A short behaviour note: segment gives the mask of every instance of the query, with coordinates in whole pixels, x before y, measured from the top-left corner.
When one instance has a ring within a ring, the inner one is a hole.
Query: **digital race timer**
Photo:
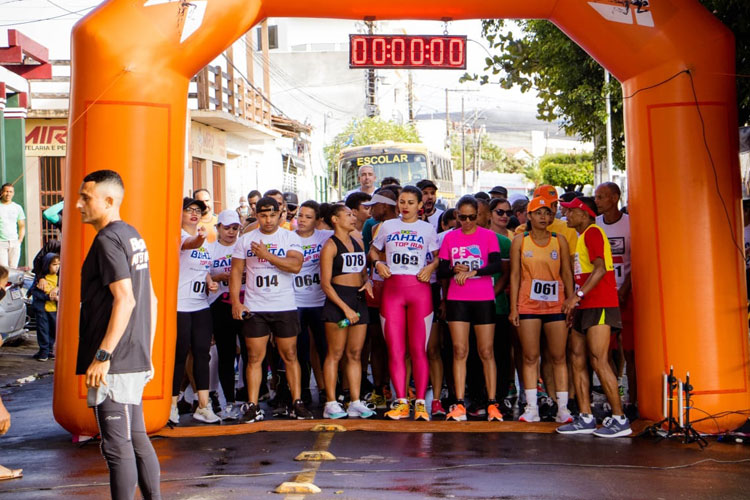
[[[466,36],[428,35],[350,35],[350,68],[379,69],[466,69]]]

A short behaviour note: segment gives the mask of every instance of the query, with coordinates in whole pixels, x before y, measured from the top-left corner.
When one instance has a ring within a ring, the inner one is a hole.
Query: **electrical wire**
[[[0,24],[0,27],[14,26],[30,24],[52,20],[54,20],[71,15],[71,14],[78,15],[82,17],[82,13],[90,10],[97,6],[96,5],[92,6],[81,9],[74,11],[66,11],[66,13],[61,14],[45,18],[23,21],[18,21],[4,24]]]
[[[695,87],[693,76],[691,70],[685,70],[690,79],[691,88],[693,95],[697,112],[701,123],[703,142],[713,171],[716,191],[721,202],[728,225],[731,237],[735,247],[738,251],[740,257],[744,260],[744,250],[738,243],[737,238],[728,209],[727,205],[721,192],[719,185],[719,179],[713,156],[709,146],[706,131],[706,127]]]

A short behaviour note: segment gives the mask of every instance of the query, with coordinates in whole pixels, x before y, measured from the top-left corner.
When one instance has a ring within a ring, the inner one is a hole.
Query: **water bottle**
[[[343,329],[344,328],[348,327],[351,324],[348,318],[345,318],[343,319],[337,323],[339,328]],[[360,317],[360,313],[357,313],[357,316]]]

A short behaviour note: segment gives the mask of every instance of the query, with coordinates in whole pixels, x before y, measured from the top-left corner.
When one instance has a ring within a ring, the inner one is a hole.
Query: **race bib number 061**
[[[534,279],[531,286],[530,298],[533,300],[547,302],[558,302],[558,296],[559,282],[555,281],[546,281]]]

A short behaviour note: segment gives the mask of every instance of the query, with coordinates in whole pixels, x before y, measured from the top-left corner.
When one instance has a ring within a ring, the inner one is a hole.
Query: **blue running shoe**
[[[633,433],[630,425],[630,421],[624,416],[620,417],[608,417],[604,419],[603,426],[596,430],[593,434],[598,437],[607,438],[614,438],[627,436]]]
[[[590,422],[587,423],[580,414],[574,417],[573,422],[559,427],[555,430],[561,434],[592,434],[596,429],[596,421],[592,416]]]

